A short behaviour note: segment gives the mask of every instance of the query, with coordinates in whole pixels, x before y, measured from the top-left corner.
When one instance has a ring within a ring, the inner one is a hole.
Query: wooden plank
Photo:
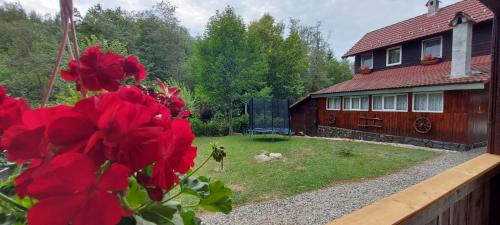
[[[436,218],[430,222],[429,222],[425,225],[438,225],[438,218]]]
[[[451,224],[456,225],[467,225],[467,209],[468,199],[467,197],[459,201],[455,204],[453,206],[453,211],[452,209],[453,214]]]
[[[438,225],[448,225],[452,224],[450,222],[450,210],[449,208],[445,210],[439,215],[439,221]]]
[[[481,188],[479,188],[472,192],[468,198],[469,201],[467,206],[468,206],[467,210],[468,214],[467,219],[467,223],[468,225],[481,224],[482,217],[483,215],[483,207],[487,206],[483,205],[484,201],[484,186]]]
[[[500,135],[500,121],[498,121],[500,114],[500,109],[498,109],[500,106],[500,78],[499,80],[500,67],[500,19],[498,15],[494,19],[493,31],[494,35],[493,57],[492,70],[492,75],[490,85],[490,98],[489,107],[490,111],[489,115],[488,140],[489,143],[488,152],[494,154],[500,154],[500,141],[497,140]]]
[[[329,225],[353,225],[357,224],[372,225],[399,224],[403,223],[408,219],[416,215],[427,207],[443,199],[467,184],[474,183],[483,176],[499,168],[500,162],[500,156],[489,154],[483,154],[483,155],[450,169],[436,176],[400,192],[385,198],[350,214],[329,223]]]

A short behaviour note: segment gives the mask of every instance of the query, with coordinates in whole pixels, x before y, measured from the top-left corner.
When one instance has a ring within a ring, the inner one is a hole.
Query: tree
[[[318,23],[314,27],[300,26],[298,21],[292,19],[292,27],[299,32],[302,39],[308,47],[308,58],[309,66],[307,72],[302,75],[305,84],[305,88],[308,93],[317,91],[321,89],[341,82],[351,78],[352,74],[348,60],[339,60],[335,58],[330,46],[323,36],[320,29],[322,24]]]
[[[158,77],[163,80],[175,79],[179,81],[184,81],[188,79],[189,75],[189,68],[187,62],[192,52],[192,45],[193,41],[186,28],[180,26],[175,15],[175,7],[168,3],[163,1],[154,5],[152,9],[135,12],[129,12],[120,8],[112,9],[103,9],[99,4],[91,7],[79,25],[78,28],[80,34],[87,37],[93,35],[97,37],[112,41],[118,41],[126,45],[129,54],[137,55],[148,71],[150,78]]]
[[[6,3],[0,7],[0,41],[0,83],[8,88],[11,95],[19,97],[23,96],[31,103],[35,105],[40,102],[43,91],[47,84],[58,50],[58,45],[61,33],[61,29],[58,21],[52,18],[42,19],[35,13],[27,14],[20,4],[14,3]],[[58,81],[53,92],[60,92],[64,86]]]
[[[203,39],[198,41],[194,60],[193,71],[199,71],[197,88],[198,93],[202,92],[202,100],[209,103],[215,108],[222,112],[227,116],[229,125],[230,133],[232,132],[232,126],[233,110],[241,109],[244,102],[250,96],[255,95],[264,90],[263,73],[264,67],[260,62],[259,55],[248,49],[246,29],[243,20],[239,16],[235,14],[234,9],[228,6],[221,12],[217,11],[216,14],[209,19]]]

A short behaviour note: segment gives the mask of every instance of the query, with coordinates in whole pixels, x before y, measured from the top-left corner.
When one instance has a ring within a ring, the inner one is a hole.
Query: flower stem
[[[2,193],[0,193],[0,201],[2,201],[14,206],[16,208],[22,211],[27,211],[27,208],[14,201],[14,200],[7,196]]]

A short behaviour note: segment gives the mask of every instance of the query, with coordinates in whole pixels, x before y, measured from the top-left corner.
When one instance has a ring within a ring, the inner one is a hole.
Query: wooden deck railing
[[[343,217],[329,223],[329,225],[387,225],[391,224],[414,225],[477,225],[488,224],[489,213],[490,185],[489,183],[492,177],[500,173],[500,155],[484,154],[476,158],[455,167],[427,180],[381,200]]]

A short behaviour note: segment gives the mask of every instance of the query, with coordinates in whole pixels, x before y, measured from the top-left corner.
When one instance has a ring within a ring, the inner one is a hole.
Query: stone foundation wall
[[[457,151],[466,151],[474,148],[486,146],[486,142],[469,145],[457,143],[447,142],[416,138],[374,133],[333,127],[323,126],[318,126],[318,136],[321,137],[346,138],[360,140],[381,142],[394,143],[406,144],[424,147]]]

